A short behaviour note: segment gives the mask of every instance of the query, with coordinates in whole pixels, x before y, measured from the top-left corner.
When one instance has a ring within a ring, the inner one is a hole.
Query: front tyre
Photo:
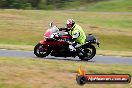
[[[79,58],[84,61],[86,61],[90,60],[95,56],[96,52],[96,49],[93,45],[89,45],[84,47],[80,50],[84,53],[83,54],[81,53],[83,55],[79,55]]]
[[[49,54],[47,54],[47,48],[49,48],[45,45],[38,43],[34,48],[34,54],[38,57],[45,57]]]

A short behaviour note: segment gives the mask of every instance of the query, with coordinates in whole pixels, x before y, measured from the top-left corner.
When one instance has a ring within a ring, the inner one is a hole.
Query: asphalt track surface
[[[97,55],[91,60],[86,62],[89,63],[96,63],[111,64],[121,64],[132,65],[132,57],[126,57],[112,56],[105,56]],[[31,58],[39,59],[34,55],[33,51],[29,51],[15,50],[0,50],[0,57],[27,57],[28,60],[29,56]],[[46,59],[59,60],[64,60],[73,61],[77,61],[80,62],[78,61],[82,62],[81,61],[77,56],[76,58],[70,57],[65,58],[63,57],[59,57],[47,56],[46,58],[42,58],[42,59]]]

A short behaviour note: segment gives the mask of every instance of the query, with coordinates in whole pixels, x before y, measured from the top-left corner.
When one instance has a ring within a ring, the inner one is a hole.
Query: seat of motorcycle
[[[89,42],[89,41],[94,42],[96,40],[95,36],[93,34],[89,34],[86,38],[86,40],[84,41]]]

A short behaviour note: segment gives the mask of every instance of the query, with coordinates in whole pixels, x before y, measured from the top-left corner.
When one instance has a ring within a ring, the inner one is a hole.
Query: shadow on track
[[[83,61],[79,59],[74,58],[76,59],[72,58],[74,57],[69,58],[61,57],[47,57],[43,58],[35,57],[33,58],[46,59],[51,60],[55,60],[68,61],[81,62],[94,62],[92,63],[96,62],[91,60],[87,61]]]

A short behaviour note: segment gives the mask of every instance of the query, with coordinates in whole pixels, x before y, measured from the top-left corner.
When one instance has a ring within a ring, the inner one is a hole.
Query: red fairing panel
[[[51,31],[47,31],[44,35],[44,36],[49,38],[51,35],[52,34]]]
[[[62,36],[62,38],[72,38],[72,36],[69,36],[66,35]]]
[[[46,44],[46,43],[43,39],[42,41],[41,39],[40,44]]]

